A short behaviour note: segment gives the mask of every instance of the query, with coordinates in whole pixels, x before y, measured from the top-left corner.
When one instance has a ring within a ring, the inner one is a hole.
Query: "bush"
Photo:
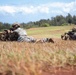
[[[48,23],[44,23],[40,26],[43,27],[49,27],[50,25]]]
[[[64,26],[68,25],[68,23],[64,23],[60,26]]]

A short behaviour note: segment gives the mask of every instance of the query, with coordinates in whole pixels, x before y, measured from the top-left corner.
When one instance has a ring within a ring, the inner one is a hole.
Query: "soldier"
[[[4,30],[4,41],[10,40],[9,39],[9,31],[8,30]]]
[[[37,40],[32,37],[27,36],[27,35],[26,31],[22,28],[19,26],[21,25],[16,23],[12,25],[13,32],[19,33],[18,34],[19,36],[17,40],[17,41],[21,42],[19,41],[31,42],[35,42]]]
[[[61,35],[61,38],[65,40],[69,39],[70,40],[76,40],[76,27],[73,27],[71,31],[69,31],[63,35]]]

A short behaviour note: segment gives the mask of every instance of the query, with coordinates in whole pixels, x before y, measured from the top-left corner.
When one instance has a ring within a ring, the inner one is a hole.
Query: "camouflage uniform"
[[[32,37],[27,36],[27,34],[25,30],[19,27],[20,28],[15,29],[14,32],[16,32],[20,35],[19,36],[17,41],[21,42],[25,41],[26,42],[35,42],[36,40]]]
[[[67,33],[69,36],[70,40],[76,40],[76,27],[73,27],[72,30]]]
[[[65,40],[69,39],[70,40],[76,40],[76,27],[73,27],[71,31],[69,31],[63,35],[61,35],[61,38]]]

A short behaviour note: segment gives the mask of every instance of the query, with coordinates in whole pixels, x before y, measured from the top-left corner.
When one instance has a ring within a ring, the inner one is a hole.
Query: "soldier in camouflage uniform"
[[[66,33],[62,35],[61,36],[62,39],[65,40],[69,39],[70,40],[76,40],[76,27],[72,28],[72,30],[67,32],[68,33]]]
[[[37,40],[32,37],[27,36],[27,35],[26,31],[22,28],[21,28],[19,24],[16,23],[12,25],[13,32],[14,32],[18,33],[19,37],[18,37],[17,41],[21,42],[25,41],[26,42],[35,42]]]

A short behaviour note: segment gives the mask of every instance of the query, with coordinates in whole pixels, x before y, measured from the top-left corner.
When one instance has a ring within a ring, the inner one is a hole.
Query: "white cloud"
[[[66,13],[75,12],[76,10],[75,6],[76,8],[76,2],[64,3],[56,2],[54,3],[50,3],[44,4],[37,6],[29,5],[31,6],[24,6],[26,5],[22,6],[8,6],[10,5],[4,6],[0,6],[0,12],[3,12],[4,14],[4,12],[9,14],[13,14],[12,15],[20,12],[24,14],[29,14],[42,13],[47,13],[45,14],[52,13],[56,13],[57,14],[58,13],[63,14],[61,13]],[[72,10],[73,10],[73,11],[72,12]]]
[[[42,6],[38,6],[35,8],[38,12],[43,13],[47,13],[48,15],[49,11],[49,7],[48,7],[44,5],[40,5]]]
[[[15,9],[15,7],[11,6],[0,6],[0,11],[2,12],[6,12],[12,14],[16,12]]]
[[[52,10],[51,13],[55,13],[54,14],[56,13],[59,14],[63,14],[63,12],[59,10]]]
[[[51,10],[52,9],[53,12],[54,10],[57,11],[61,11],[60,14],[62,11],[66,13],[70,13],[71,11],[75,9],[76,5],[76,2],[65,3],[55,2],[56,3],[52,3],[50,4],[49,2],[48,6]]]
[[[67,2],[63,8],[63,11],[69,13],[73,10],[74,10],[76,6],[76,2],[73,2],[69,3],[67,5]]]
[[[35,10],[33,6],[28,6],[30,7],[24,6],[22,6],[17,9],[20,9],[16,12],[20,12],[19,11],[25,14],[31,14],[35,12]]]

